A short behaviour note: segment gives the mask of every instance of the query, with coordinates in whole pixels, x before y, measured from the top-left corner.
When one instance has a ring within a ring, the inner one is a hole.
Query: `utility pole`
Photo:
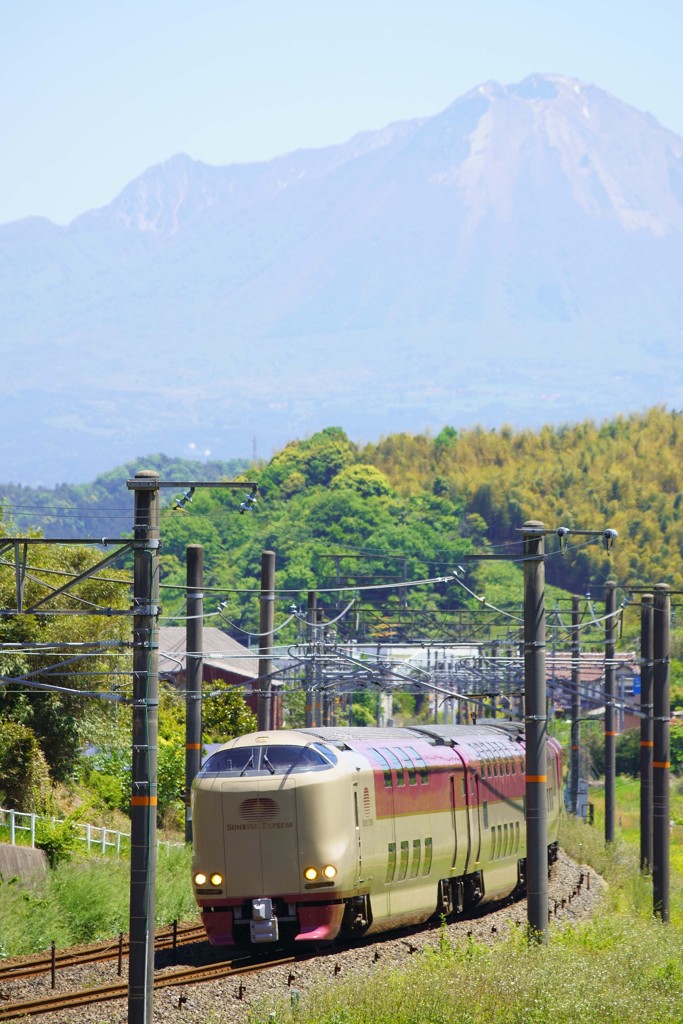
[[[613,843],[615,839],[616,783],[616,764],[615,755],[616,741],[615,718],[616,675],[615,656],[616,624],[616,582],[610,579],[605,585],[605,708],[604,731],[605,767],[605,813],[604,834],[606,843]]]
[[[654,657],[653,688],[654,719],[653,726],[653,857],[652,865],[654,914],[667,924],[670,919],[670,685],[670,589],[668,585],[659,583],[654,587],[654,622],[653,653]]]
[[[547,941],[549,919],[548,908],[547,780],[546,653],[545,577],[544,566],[544,524],[537,521],[529,521],[523,525],[524,547],[524,621],[526,773],[525,779],[527,832],[527,913],[530,936],[541,943]]]
[[[159,476],[154,471],[142,471],[126,484],[134,493],[133,694],[133,726],[131,820],[130,937],[128,1000],[128,1024],[151,1024],[153,1017],[153,989],[155,910],[158,722]]]
[[[274,611],[275,552],[267,550],[262,552],[261,573],[259,658],[258,701],[257,719],[259,732],[271,729],[271,699],[272,691],[271,684]]]
[[[576,816],[578,809],[578,799],[580,772],[580,716],[581,710],[580,687],[580,597],[575,594],[572,598],[572,626],[571,630],[572,668],[571,672],[572,684],[571,713],[571,746],[570,769],[570,802],[571,812]]]
[[[308,591],[306,627],[306,635],[308,655],[305,668],[305,724],[308,729],[315,725],[314,714],[314,678],[315,674],[314,661],[314,647],[317,628],[317,595],[315,591]]]
[[[640,722],[640,866],[642,872],[651,872],[653,860],[653,699],[653,595],[645,593],[641,597],[641,684],[640,707],[642,715]]]
[[[192,843],[191,785],[200,768],[202,743],[202,697],[203,661],[203,546],[190,544],[187,548],[186,578],[187,582],[186,666],[186,762],[185,784],[186,788],[185,827],[185,842]]]

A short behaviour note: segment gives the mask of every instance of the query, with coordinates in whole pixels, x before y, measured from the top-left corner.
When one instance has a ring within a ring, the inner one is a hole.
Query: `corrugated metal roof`
[[[258,655],[242,645],[216,627],[203,627],[203,660],[206,665],[250,679],[258,678]],[[159,672],[168,675],[186,671],[186,627],[160,627],[159,634]]]

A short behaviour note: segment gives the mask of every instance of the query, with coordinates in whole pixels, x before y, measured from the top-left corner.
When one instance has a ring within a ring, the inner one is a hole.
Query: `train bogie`
[[[218,945],[256,945],[295,942],[326,942],[341,936],[370,934],[509,895],[523,884],[525,859],[523,731],[510,725],[400,729],[313,729],[252,734],[230,742],[207,760],[193,785],[193,882],[209,940]],[[559,746],[548,743],[549,843],[555,844],[559,814]]]

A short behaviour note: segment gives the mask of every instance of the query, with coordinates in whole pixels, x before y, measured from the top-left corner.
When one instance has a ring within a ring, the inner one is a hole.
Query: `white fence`
[[[118,857],[122,851],[130,851],[130,834],[128,833],[93,825],[75,822],[73,826],[77,838],[83,841],[88,852],[96,852],[104,855],[111,851]],[[54,817],[48,818],[31,813],[0,808],[0,829],[8,831],[10,845],[28,845],[35,847],[37,821],[51,821],[54,825],[63,821]],[[165,848],[167,856],[172,846],[180,846],[181,844],[158,840],[157,849]],[[27,834],[27,842],[17,841],[21,833]]]

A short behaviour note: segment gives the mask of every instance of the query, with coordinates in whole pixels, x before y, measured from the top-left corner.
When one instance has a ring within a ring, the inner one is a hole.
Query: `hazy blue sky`
[[[324,0],[26,0],[0,0],[0,141],[0,223],[36,213],[64,224],[82,211],[108,203],[132,179],[148,167],[182,151],[213,165],[261,160],[295,149],[342,142],[360,130],[377,129],[392,121],[436,113],[472,87],[490,79],[510,84],[534,72],[555,72],[594,83],[636,107],[650,111],[665,126],[683,135],[683,7],[678,0],[505,0],[410,0],[350,0],[332,5]]]

